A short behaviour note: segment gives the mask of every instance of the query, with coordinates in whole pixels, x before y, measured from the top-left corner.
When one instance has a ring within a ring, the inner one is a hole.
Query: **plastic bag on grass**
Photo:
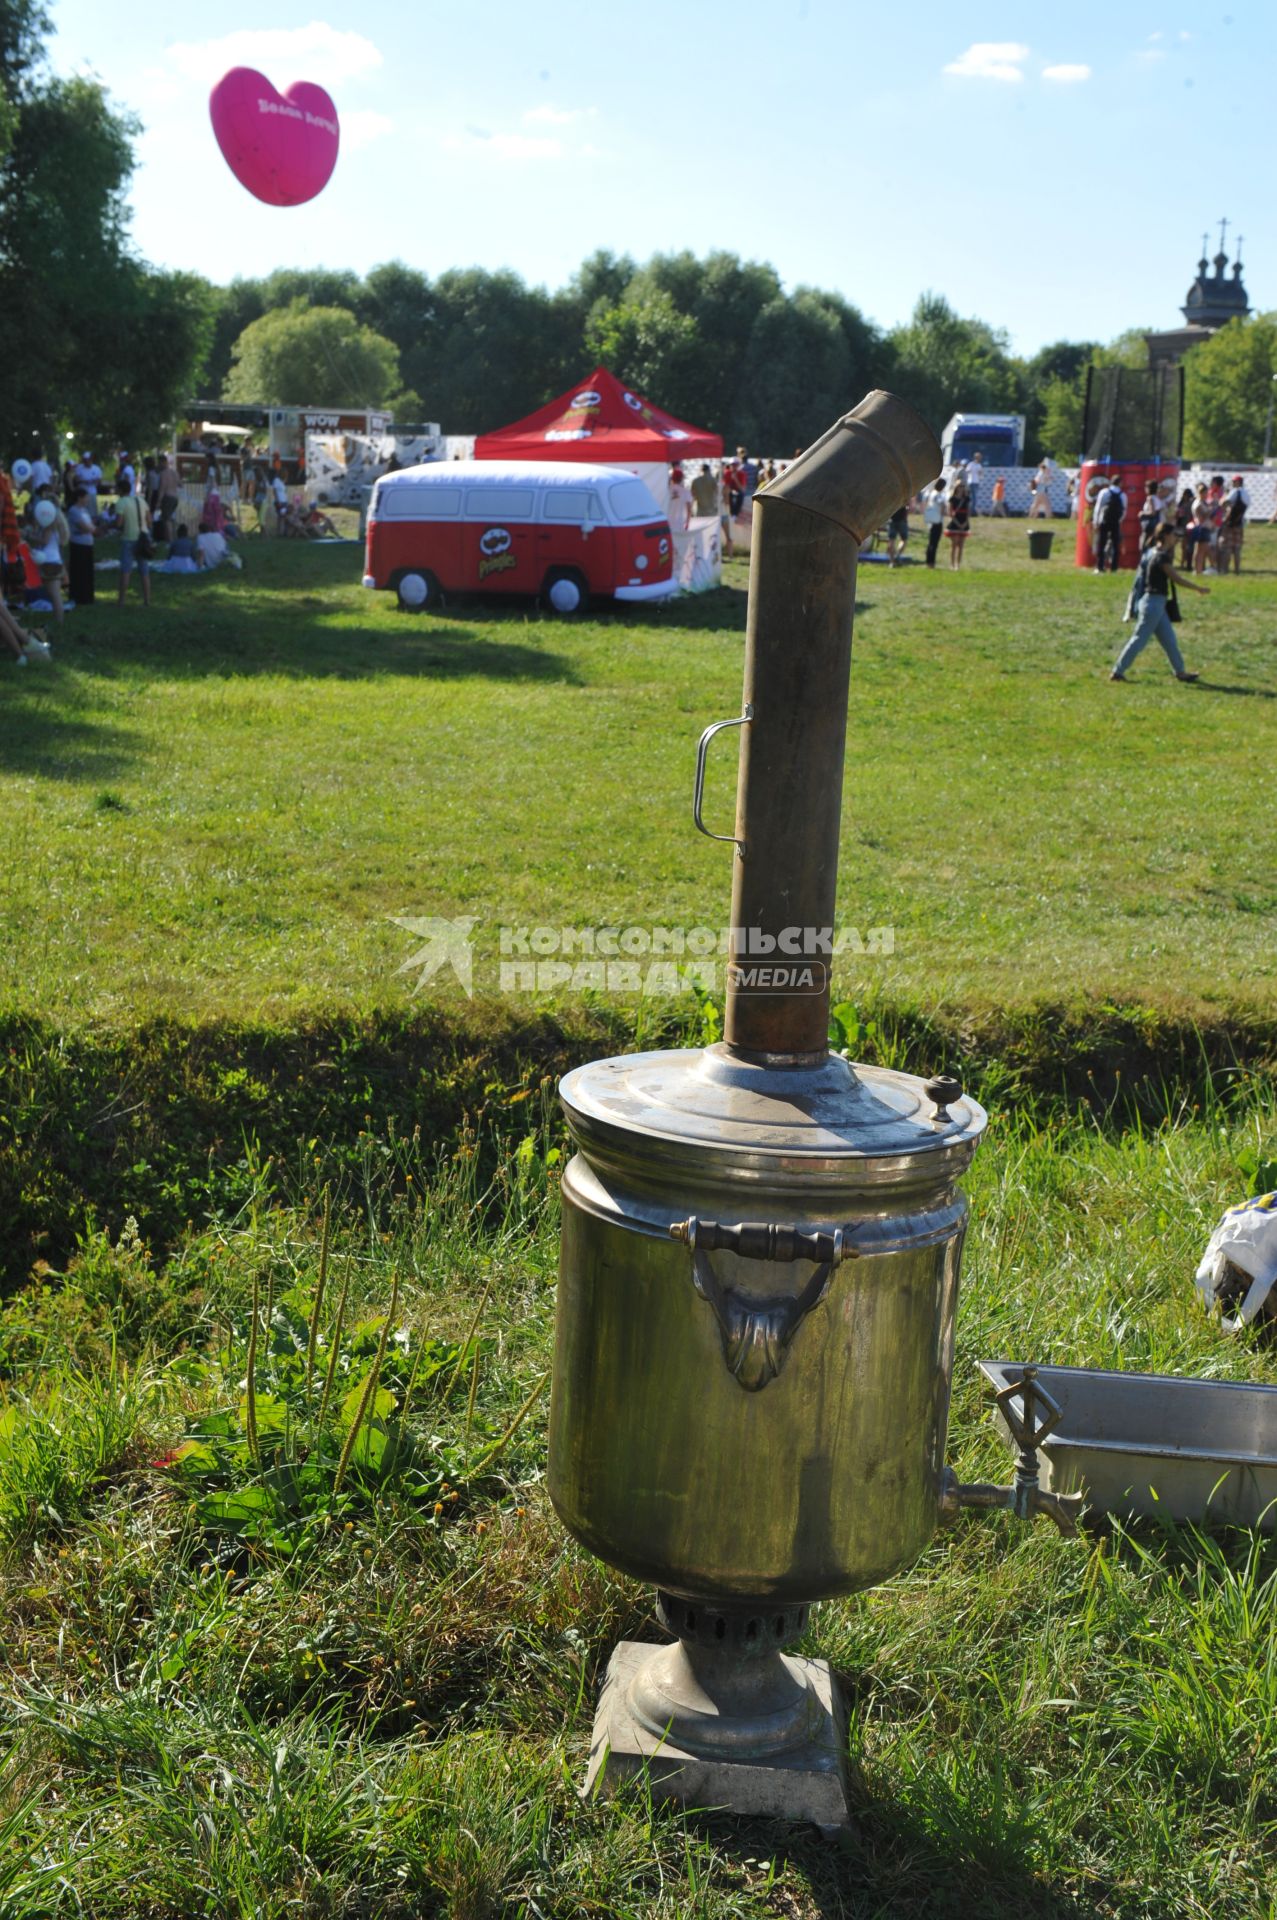
[[[1196,1283],[1208,1308],[1220,1307],[1224,1331],[1233,1333],[1258,1320],[1277,1320],[1277,1192],[1271,1192],[1242,1202],[1229,1210],[1211,1236],[1196,1275]]]

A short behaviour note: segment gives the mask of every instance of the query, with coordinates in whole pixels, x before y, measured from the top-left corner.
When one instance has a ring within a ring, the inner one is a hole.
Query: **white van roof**
[[[435,462],[399,469],[382,476],[378,485],[445,486],[452,484],[534,484],[552,487],[604,486],[639,477],[629,468],[565,461],[536,461],[464,460]]]

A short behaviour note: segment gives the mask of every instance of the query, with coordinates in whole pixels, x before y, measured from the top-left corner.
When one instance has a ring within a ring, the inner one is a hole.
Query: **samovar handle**
[[[670,1225],[670,1235],[692,1248],[693,1285],[716,1315],[728,1370],[746,1392],[759,1391],[780,1373],[794,1337],[806,1316],[824,1299],[835,1267],[856,1253],[842,1227],[809,1229],[766,1222],[724,1223],[694,1216]],[[760,1301],[744,1297],[721,1283],[708,1256],[713,1250],[728,1250],[744,1258],[781,1262],[812,1260],[816,1268],[804,1289],[796,1296]]]
[[[709,745],[714,736],[722,730],[747,725],[753,718],[753,707],[747,703],[741,716],[714,723],[705,728],[698,743],[692,811],[694,824],[706,837],[734,844],[743,856],[746,843],[733,835],[724,835],[714,832],[705,826],[702,815],[704,785]]]

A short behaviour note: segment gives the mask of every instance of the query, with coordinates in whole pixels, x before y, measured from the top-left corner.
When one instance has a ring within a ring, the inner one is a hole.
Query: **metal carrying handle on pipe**
[[[743,857],[746,843],[733,835],[717,834],[705,826],[702,815],[703,794],[709,744],[715,735],[724,730],[749,724],[753,717],[753,706],[747,704],[741,716],[711,724],[703,731],[698,744],[692,811],[694,824],[708,838],[734,844]]]
[[[746,1392],[758,1392],[781,1372],[797,1330],[810,1312],[825,1298],[835,1267],[856,1254],[842,1228],[808,1229],[765,1222],[724,1223],[695,1216],[670,1224],[670,1235],[692,1248],[693,1285],[714,1313],[719,1326],[725,1362],[731,1374]],[[721,1283],[708,1257],[711,1250],[728,1250],[744,1258],[781,1262],[812,1261],[816,1268],[804,1289],[798,1295],[762,1301],[747,1299]]]
[[[1018,1377],[993,1397],[1020,1451],[1012,1484],[1005,1487],[987,1483],[960,1483],[952,1468],[943,1467],[940,1496],[940,1523],[950,1524],[964,1507],[1009,1511],[1027,1521],[1042,1513],[1053,1521],[1062,1535],[1077,1535],[1077,1516],[1084,1502],[1082,1493],[1064,1495],[1040,1489],[1037,1446],[1058,1425],[1063,1409],[1037,1381],[1035,1368],[1027,1365]],[[1019,1412],[1012,1404],[1019,1401]]]

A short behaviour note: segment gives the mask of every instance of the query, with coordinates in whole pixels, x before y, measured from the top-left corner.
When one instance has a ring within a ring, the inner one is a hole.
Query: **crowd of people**
[[[136,576],[142,607],[150,607],[152,573],[192,574],[243,563],[234,546],[242,534],[234,502],[229,508],[221,491],[225,461],[214,447],[206,450],[179,475],[175,459],[164,451],[139,457],[121,448],[104,468],[91,450],[55,465],[39,447],[32,456],[15,459],[0,477],[0,648],[20,665],[51,660],[50,631],[60,630],[69,611],[94,605],[101,570],[115,570],[116,601],[123,605]],[[261,530],[301,539],[338,534],[329,517],[289,492],[281,473],[265,458],[245,467]],[[118,535],[118,558],[97,559],[98,541]]]
[[[776,478],[781,469],[774,460],[763,462],[748,454],[744,447],[738,448],[734,457],[726,457],[717,465],[704,461],[690,483],[681,464],[671,467],[669,493],[669,518],[673,532],[686,532],[694,518],[718,520],[720,526],[723,555],[730,558],[734,555],[733,523],[739,519],[759,487]]]
[[[1235,474],[1227,487],[1222,474],[1183,489],[1176,500],[1174,479],[1148,480],[1138,514],[1141,551],[1151,544],[1159,524],[1174,527],[1182,568],[1197,575],[1240,572],[1244,534],[1252,499],[1241,474]],[[1098,484],[1091,516],[1091,535],[1095,572],[1117,571],[1123,527],[1126,522],[1130,503],[1117,475],[1096,477]]]

